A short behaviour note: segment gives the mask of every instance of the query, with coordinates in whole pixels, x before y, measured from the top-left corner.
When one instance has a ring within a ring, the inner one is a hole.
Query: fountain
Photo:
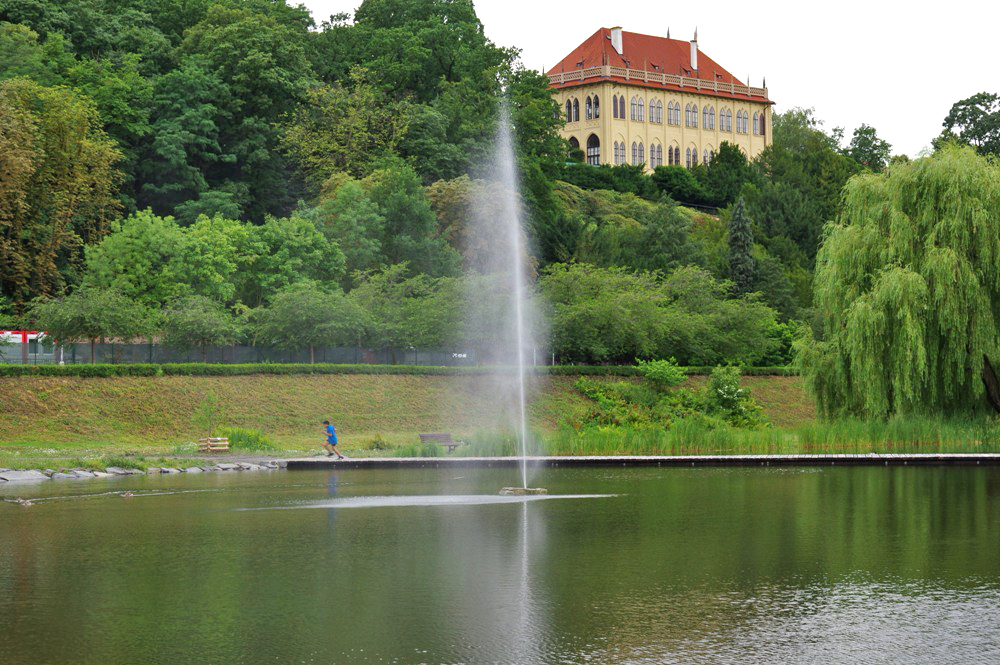
[[[469,237],[475,245],[474,251],[467,252],[469,268],[489,279],[495,280],[492,289],[473,288],[469,296],[474,305],[469,311],[469,320],[482,320],[484,292],[492,295],[485,307],[494,316],[489,355],[500,368],[493,387],[499,408],[506,416],[506,424],[516,433],[522,484],[521,488],[504,488],[503,494],[541,494],[545,491],[528,487],[527,461],[529,441],[526,412],[529,352],[534,356],[537,348],[535,322],[526,290],[527,242],[521,222],[523,217],[516,169],[509,108],[505,100],[501,106],[492,159],[484,181],[477,187]]]

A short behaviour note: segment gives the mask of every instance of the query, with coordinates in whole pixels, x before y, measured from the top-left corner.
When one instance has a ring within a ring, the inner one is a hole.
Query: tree
[[[351,71],[351,85],[321,85],[307,91],[305,103],[296,110],[285,130],[282,140],[285,147],[298,163],[314,193],[333,173],[342,172],[358,178],[370,174],[373,161],[383,155],[393,153],[406,129],[407,113],[401,104],[391,102],[373,85],[367,81],[365,69],[356,68]]]
[[[155,315],[146,307],[126,297],[115,289],[80,287],[69,296],[54,300],[40,299],[32,302],[24,317],[59,343],[70,343],[89,340],[91,347],[91,363],[96,363],[96,343],[98,339],[111,338],[126,340],[149,333],[155,327]]]
[[[277,294],[269,307],[259,312],[257,329],[258,341],[268,344],[276,348],[293,350],[308,347],[310,352],[310,363],[315,363],[315,347],[355,343],[367,324],[365,312],[339,290],[331,292],[325,291],[313,282],[300,282],[286,287]]]
[[[688,169],[678,166],[658,166],[651,177],[653,182],[659,190],[674,200],[684,203],[703,203],[709,201],[710,195]]]
[[[367,313],[370,322],[366,338],[368,343],[379,348],[398,348],[402,347],[435,348],[453,342],[458,335],[462,303],[457,279],[446,277],[434,278],[422,273],[409,277],[410,268],[404,263],[391,266],[364,275],[361,282],[351,291],[350,298],[359,308]]]
[[[724,140],[720,146],[718,151],[712,158],[710,162],[693,171],[698,177],[700,183],[704,189],[707,197],[716,206],[725,206],[735,201],[739,195],[744,183],[753,180],[753,171],[743,151],[737,146]],[[667,169],[680,167],[658,167],[657,172],[661,168]]]
[[[381,250],[387,264],[407,263],[414,272],[436,276],[455,275],[460,268],[460,256],[438,232],[437,220],[415,171],[408,165],[396,162],[376,171],[364,181],[369,197],[378,207],[379,213],[386,221],[380,238]]]
[[[364,272],[378,268],[388,263],[382,251],[382,241],[385,231],[385,218],[380,214],[378,206],[371,200],[356,181],[349,180],[338,187],[332,199],[326,200],[305,213],[330,242],[342,248],[345,264],[345,285],[352,283],[354,273],[358,271]]]
[[[888,165],[891,154],[891,145],[883,139],[879,138],[875,129],[867,124],[862,124],[854,130],[851,142],[845,151],[846,155],[862,166],[876,172],[881,172]]]
[[[220,304],[204,296],[189,296],[173,303],[164,313],[161,329],[163,334],[162,341],[166,346],[181,350],[200,348],[203,362],[207,359],[207,347],[231,345],[236,342],[240,331],[232,315]]]
[[[57,294],[72,280],[80,266],[84,246],[96,242],[107,232],[110,221],[120,208],[115,196],[122,175],[114,168],[122,155],[100,128],[98,113],[90,101],[65,88],[46,88],[23,78],[0,82],[0,178],[0,282],[0,294],[9,297],[17,309],[33,297]]]
[[[973,146],[980,155],[991,154],[1000,156],[1000,94],[982,92],[955,103],[943,122],[944,130],[942,135],[954,135],[961,141]]]
[[[845,187],[843,212],[829,229],[817,260],[814,298],[822,321],[817,340],[802,341],[799,356],[808,382],[824,414],[884,417],[895,414],[934,413],[946,414],[981,409],[985,393],[996,408],[1000,408],[993,367],[1000,343],[1000,225],[1000,169],[970,148],[951,145],[930,157],[895,166],[884,174],[856,176]]]
[[[751,289],[754,277],[754,261],[752,256],[753,238],[750,219],[746,215],[744,198],[740,197],[737,201],[728,226],[728,236],[730,276],[740,293],[748,293]]]

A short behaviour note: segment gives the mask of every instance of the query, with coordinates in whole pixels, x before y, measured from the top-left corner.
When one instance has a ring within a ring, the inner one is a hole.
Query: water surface
[[[0,502],[0,663],[997,663],[1000,655],[1000,470],[981,468],[825,468],[817,469],[559,469],[540,471],[531,484],[548,488],[553,499],[496,497],[499,488],[520,483],[518,470],[351,470],[137,477],[0,486],[0,498],[33,497],[34,507]]]

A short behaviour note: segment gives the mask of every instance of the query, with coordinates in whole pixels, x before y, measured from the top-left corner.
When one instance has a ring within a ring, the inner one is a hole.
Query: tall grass
[[[549,455],[715,455],[740,454],[956,453],[1000,452],[1000,425],[990,419],[941,419],[916,417],[906,418],[899,417],[886,420],[861,420],[849,419],[804,425],[788,429],[767,428],[754,430],[707,426],[695,419],[676,420],[669,430],[655,427],[591,427],[578,430],[566,426],[545,440],[545,452]]]
[[[228,438],[230,450],[249,451],[272,451],[278,449],[267,436],[259,430],[233,427],[220,428],[217,432],[218,436],[224,437]]]

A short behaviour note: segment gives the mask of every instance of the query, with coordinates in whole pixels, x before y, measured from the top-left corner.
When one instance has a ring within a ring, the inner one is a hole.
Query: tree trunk
[[[988,357],[984,354],[983,359],[982,378],[986,391],[987,400],[996,412],[1000,412],[1000,381]]]

